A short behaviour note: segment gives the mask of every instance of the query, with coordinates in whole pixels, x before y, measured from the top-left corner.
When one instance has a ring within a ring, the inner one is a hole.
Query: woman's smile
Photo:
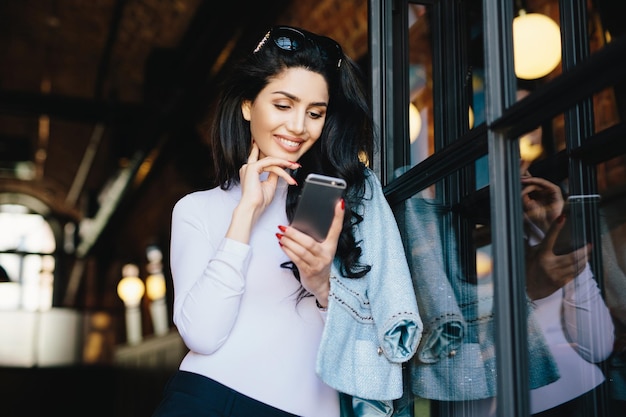
[[[287,138],[283,136],[276,136],[276,137],[278,141],[285,149],[290,150],[297,150],[303,142],[300,140],[295,140]]]

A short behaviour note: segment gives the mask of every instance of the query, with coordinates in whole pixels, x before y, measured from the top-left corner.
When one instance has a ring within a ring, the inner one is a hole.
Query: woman
[[[171,265],[175,294],[173,320],[190,351],[166,387],[165,396],[154,416],[287,416],[292,415],[332,417],[340,415],[337,386],[330,387],[323,380],[332,364],[319,362],[318,353],[327,318],[340,333],[327,336],[326,358],[336,358],[336,346],[348,332],[344,316],[332,313],[335,308],[331,280],[368,282],[369,275],[379,275],[386,262],[372,262],[387,255],[377,248],[402,248],[399,234],[375,176],[358,160],[372,142],[372,124],[364,88],[357,67],[334,41],[293,27],[272,27],[252,53],[230,72],[222,93],[211,135],[215,177],[221,186],[182,197],[173,210],[171,246]],[[341,201],[335,206],[334,217],[326,239],[321,242],[289,226],[305,176],[312,172],[344,178],[348,185]],[[401,360],[413,353],[419,338],[419,315],[406,321],[408,347]],[[370,245],[361,229],[373,222],[389,226],[376,245]],[[400,276],[411,282],[405,259],[396,260]],[[385,212],[385,221],[369,220],[372,214]],[[369,323],[364,335],[372,334]]]

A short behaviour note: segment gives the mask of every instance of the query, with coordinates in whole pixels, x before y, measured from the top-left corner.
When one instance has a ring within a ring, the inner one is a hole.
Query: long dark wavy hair
[[[346,214],[336,253],[342,275],[352,278],[362,278],[372,267],[360,263],[361,248],[355,238],[354,229],[363,219],[357,212],[365,193],[366,169],[358,155],[370,155],[373,142],[373,125],[362,73],[356,63],[344,54],[334,40],[311,33],[298,28],[276,27],[268,32],[253,52],[247,55],[231,69],[224,81],[209,135],[214,163],[214,174],[222,189],[228,189],[240,182],[239,169],[247,160],[251,147],[251,134],[249,122],[243,118],[241,107],[244,100],[254,101],[261,90],[275,77],[290,68],[304,68],[324,76],[329,88],[329,102],[324,126],[321,135],[312,148],[305,153],[298,162],[303,166],[292,174],[299,184],[303,184],[307,174],[313,172],[340,177],[346,180],[347,186],[344,196]],[[291,222],[301,190],[299,186],[289,186],[286,204],[287,217]],[[304,36],[291,50],[285,50],[275,39],[276,33],[300,34]],[[299,276],[294,266],[294,275]]]

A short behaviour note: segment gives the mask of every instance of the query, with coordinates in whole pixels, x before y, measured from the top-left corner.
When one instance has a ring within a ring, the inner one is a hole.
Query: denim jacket
[[[337,260],[332,267],[328,309],[325,326],[318,354],[316,370],[325,383],[343,393],[367,400],[390,401],[401,397],[403,392],[402,363],[409,361],[415,353],[421,337],[422,324],[401,238],[392,212],[384,196],[379,182],[374,173],[368,170],[365,196],[360,214],[364,217],[355,230],[356,241],[362,248],[361,263],[371,266],[371,271],[362,278],[353,279],[342,276]]]

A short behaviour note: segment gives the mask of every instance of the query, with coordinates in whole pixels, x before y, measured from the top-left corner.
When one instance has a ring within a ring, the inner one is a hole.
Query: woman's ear
[[[252,104],[250,100],[245,100],[242,102],[241,109],[243,117],[246,121],[250,121],[251,117],[250,118],[251,112],[251,106]]]

